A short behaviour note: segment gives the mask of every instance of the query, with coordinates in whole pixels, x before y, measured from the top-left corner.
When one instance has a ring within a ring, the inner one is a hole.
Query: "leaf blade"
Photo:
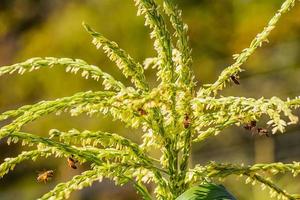
[[[177,196],[176,200],[236,200],[225,188],[224,186],[210,183],[207,183],[205,184],[193,187],[189,189],[182,194],[178,197]]]

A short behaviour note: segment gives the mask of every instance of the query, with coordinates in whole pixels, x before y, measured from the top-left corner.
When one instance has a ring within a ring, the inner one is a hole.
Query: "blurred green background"
[[[136,16],[136,9],[132,0],[68,0],[64,1],[54,0],[0,0],[0,66],[7,65],[37,56],[49,56],[79,58],[96,65],[129,85],[118,69],[106,57],[101,51],[97,51],[90,41],[90,36],[83,30],[81,23],[85,21],[110,39],[114,40],[141,63],[145,58],[155,56],[148,28],[144,27],[144,18]],[[183,10],[183,19],[189,26],[190,42],[193,49],[193,67],[198,85],[213,82],[221,71],[232,62],[231,54],[238,53],[247,46],[254,37],[266,24],[284,0],[177,0]],[[281,19],[277,27],[270,37],[270,43],[259,49],[243,67],[247,70],[240,74],[242,85],[230,87],[222,92],[223,95],[254,97],[266,97],[277,96],[283,98],[300,95],[300,6],[297,1],[295,8]],[[193,165],[199,163],[203,164],[211,160],[226,162],[252,164],[256,162],[300,161],[299,125],[288,128],[287,134],[268,137],[254,137],[242,128],[227,129],[221,134],[193,148]],[[102,89],[101,83],[90,80],[86,80],[78,76],[65,73],[63,68],[57,67],[20,75],[4,76],[0,78],[0,112],[27,104],[31,104],[46,99],[53,99],[74,94],[81,91]],[[87,166],[80,166],[79,170],[70,170],[66,164],[66,160],[50,158],[21,164],[13,171],[0,180],[0,200],[20,199],[25,200],[35,199],[52,188],[58,183],[67,180],[84,170]],[[25,126],[24,130],[45,136],[51,128],[66,130],[73,128],[95,130],[99,129],[122,134],[130,138],[136,138],[139,131],[124,128],[120,122],[112,122],[110,118],[103,116],[90,118],[85,116],[71,117],[67,114],[59,116],[51,115]],[[81,200],[111,199],[116,200],[139,199],[130,185],[122,188],[114,186],[112,182],[106,180],[102,183],[95,183],[92,187],[73,194],[70,199]],[[250,185],[244,185],[244,179],[232,177],[223,184],[239,199],[269,199],[268,193]],[[286,175],[276,177],[277,183],[291,193],[300,193],[300,179]],[[18,145],[8,146],[3,139],[0,143],[0,160],[17,155],[23,149]],[[55,169],[55,178],[47,184],[36,183],[36,172],[44,169]],[[149,69],[146,73],[151,84],[155,85],[155,71]],[[264,127],[264,120],[258,123]]]

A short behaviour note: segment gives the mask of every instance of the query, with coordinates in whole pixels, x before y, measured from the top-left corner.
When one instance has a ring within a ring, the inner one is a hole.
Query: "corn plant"
[[[157,54],[154,58],[146,58],[143,64],[138,62],[116,44],[84,23],[84,27],[91,37],[96,49],[102,49],[109,59],[113,61],[125,76],[131,80],[132,86],[127,86],[99,68],[80,59],[45,57],[32,58],[23,62],[0,68],[0,75],[30,72],[41,68],[58,66],[66,68],[66,72],[79,73],[86,79],[103,80],[104,90],[80,92],[70,96],[23,106],[15,110],[6,111],[0,115],[0,121],[11,119],[11,122],[0,128],[0,139],[7,140],[7,144],[19,142],[33,149],[24,151],[14,158],[6,158],[0,166],[0,177],[4,176],[18,164],[26,160],[35,160],[41,157],[63,157],[89,164],[90,168],[79,175],[74,176],[70,181],[56,185],[52,190],[38,199],[67,199],[71,192],[91,186],[93,182],[108,178],[120,185],[131,183],[143,199],[177,199],[183,193],[194,185],[204,186],[208,184],[213,185],[219,178],[223,179],[231,175],[246,176],[246,183],[260,184],[262,189],[268,188],[272,197],[276,196],[280,199],[300,199],[299,195],[291,194],[277,186],[271,179],[275,174],[290,172],[295,176],[300,172],[300,162],[285,163],[256,164],[249,166],[211,162],[205,165],[190,166],[191,148],[193,144],[205,142],[209,138],[221,134],[224,129],[234,126],[243,126],[260,134],[266,133],[265,129],[257,128],[255,122],[264,117],[270,119],[267,123],[273,134],[284,132],[287,125],[297,123],[299,118],[292,113],[300,106],[300,97],[283,100],[277,97],[256,99],[243,97],[221,96],[219,92],[227,86],[239,84],[238,74],[243,71],[242,66],[253,53],[267,41],[269,35],[283,14],[287,13],[295,5],[295,0],[285,0],[279,9],[264,28],[241,53],[233,56],[235,63],[225,68],[214,83],[203,85],[196,92],[196,84],[192,69],[191,47],[189,47],[188,26],[182,21],[181,12],[172,0],[164,0],[160,6],[155,0],[134,0],[139,14],[145,16],[145,24],[151,31],[150,36],[154,42],[154,48]],[[22,131],[24,125],[52,113],[59,114],[63,112],[73,115],[85,114],[90,115],[102,114],[111,116],[114,120],[120,120],[125,125],[139,130],[142,139],[140,144],[114,133],[100,131],[78,130],[63,131],[52,128],[48,138]],[[157,70],[157,84],[154,88],[149,86],[143,71],[151,67]],[[151,149],[157,149],[160,153],[159,157],[150,154]],[[148,189],[151,183],[153,190]]]

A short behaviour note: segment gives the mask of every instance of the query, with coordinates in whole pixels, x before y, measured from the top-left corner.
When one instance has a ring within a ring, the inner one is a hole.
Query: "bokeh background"
[[[144,18],[136,16],[136,9],[132,0],[25,0],[0,0],[0,66],[7,65],[37,56],[49,56],[79,58],[99,66],[105,71],[110,73],[118,79],[130,84],[100,50],[98,52],[90,42],[90,36],[83,30],[81,23],[85,21],[109,38],[116,41],[134,57],[141,62],[147,57],[155,56],[148,28],[144,27]],[[189,26],[190,43],[193,49],[194,62],[193,67],[198,85],[214,81],[223,68],[232,63],[232,54],[240,52],[265,25],[284,0],[177,0],[183,11],[183,19]],[[247,70],[240,74],[241,86],[233,86],[223,91],[221,95],[228,95],[252,97],[266,97],[277,96],[282,98],[300,96],[300,6],[297,1],[295,8],[281,19],[277,27],[269,38],[271,42],[258,50],[243,67]],[[286,134],[269,137],[255,137],[241,128],[227,129],[221,134],[193,148],[193,164],[212,161],[252,164],[256,162],[272,162],[277,161],[288,162],[300,160],[300,144],[299,125],[290,127]],[[62,68],[57,67],[19,75],[4,76],[0,78],[0,112],[13,109],[25,104],[30,104],[46,99],[53,99],[70,95],[80,91],[99,90],[103,87],[97,82],[66,73]],[[13,171],[0,180],[0,200],[20,199],[25,200],[35,199],[54,187],[58,183],[67,180],[87,168],[83,165],[77,170],[69,170],[65,159],[41,159],[35,162],[24,162]],[[130,138],[137,138],[139,131],[124,128],[121,123],[112,121],[109,117],[102,116],[90,118],[86,116],[72,117],[66,114],[59,116],[51,115],[25,126],[24,130],[46,136],[51,128],[66,130],[73,128],[95,130],[99,129],[119,133]],[[101,199],[124,200],[139,199],[130,185],[123,187],[115,187],[112,182],[106,180],[102,183],[96,183],[92,187],[73,194],[70,199],[79,200],[96,200]],[[244,180],[231,177],[223,184],[239,199],[269,199],[268,192],[262,191],[256,186],[244,185]],[[275,177],[278,184],[292,193],[300,193],[300,179],[286,175]],[[19,145],[8,146],[3,139],[0,143],[0,163],[7,157],[15,156],[22,150]],[[55,178],[47,184],[36,183],[36,172],[44,169],[55,169]],[[151,84],[155,85],[155,71],[149,69],[146,73]],[[265,120],[258,122],[263,127]]]

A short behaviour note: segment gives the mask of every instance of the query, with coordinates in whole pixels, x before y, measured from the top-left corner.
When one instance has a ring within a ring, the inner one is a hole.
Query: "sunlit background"
[[[107,59],[105,55],[91,44],[90,37],[80,25],[85,21],[107,37],[115,41],[141,63],[147,57],[155,56],[148,28],[144,27],[144,17],[137,17],[133,0],[70,0],[66,1],[52,0],[0,0],[0,66],[7,65],[26,60],[31,57],[46,56],[79,58],[97,66],[129,85],[129,81],[125,79],[115,65]],[[247,46],[255,36],[266,24],[284,0],[177,0],[183,10],[183,19],[189,26],[190,43],[193,49],[193,67],[198,85],[213,82],[224,68],[232,63],[232,54],[238,53]],[[256,52],[243,67],[247,70],[240,74],[240,86],[233,85],[221,93],[226,96],[267,97],[277,96],[284,99],[300,95],[300,6],[297,1],[295,8],[281,19],[277,27],[269,38],[270,42]],[[265,137],[253,136],[241,127],[229,129],[199,145],[194,145],[192,165],[212,161],[252,164],[256,162],[283,162],[300,161],[300,140],[299,125],[288,128],[287,134]],[[0,112],[24,105],[71,95],[79,91],[102,90],[101,84],[92,80],[86,80],[78,76],[65,73],[63,68],[57,67],[50,69],[44,69],[22,75],[4,76],[0,78]],[[17,166],[15,170],[0,180],[0,200],[20,199],[25,200],[36,199],[60,182],[66,181],[87,168],[87,166],[80,166],[78,170],[73,170],[68,167],[65,159],[41,159],[35,162],[29,161]],[[41,135],[47,135],[50,129],[68,130],[74,128],[81,130],[102,130],[121,134],[138,142],[140,131],[124,128],[120,122],[112,122],[111,118],[103,116],[90,118],[86,116],[74,117],[65,114],[60,116],[50,115],[25,126],[24,130]],[[100,199],[127,200],[139,199],[131,186],[115,187],[112,182],[106,180],[95,184],[90,188],[75,193],[71,196],[71,200],[96,200]],[[233,177],[223,183],[238,199],[252,199],[256,200],[269,199],[268,191],[261,191],[258,186],[244,185],[245,179]],[[276,177],[276,182],[291,193],[300,193],[300,179],[286,175]],[[7,157],[16,156],[23,148],[18,145],[8,146],[3,139],[0,143],[0,163]],[[55,169],[54,179],[46,184],[37,183],[36,178],[37,172],[45,169]],[[146,74],[153,87],[156,83],[155,71],[150,69]],[[263,119],[258,125],[266,126]]]

